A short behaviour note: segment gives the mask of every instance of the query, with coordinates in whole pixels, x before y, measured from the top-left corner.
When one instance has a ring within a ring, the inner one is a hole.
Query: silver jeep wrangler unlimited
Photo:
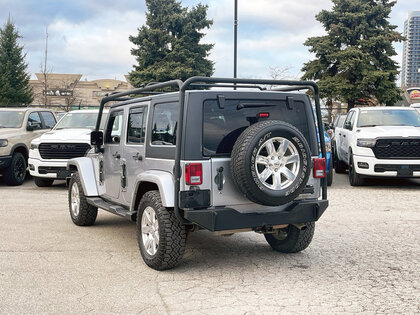
[[[315,98],[317,126],[322,126],[317,84],[305,81],[251,80],[193,77],[183,82],[179,80],[150,84],[145,87],[108,96],[102,100],[96,128],[91,135],[91,144],[95,147],[86,156],[69,160],[68,167],[73,174],[69,181],[69,207],[71,218],[76,225],[84,226],[94,224],[99,208],[137,221],[137,238],[141,254],[146,264],[152,268],[162,270],[174,267],[181,259],[185,250],[187,234],[202,228],[220,234],[253,231],[264,234],[267,241],[274,250],[287,253],[298,252],[306,248],[312,240],[315,224],[328,205],[326,189],[325,143],[321,127],[317,129],[310,99],[306,94],[290,92],[301,89],[311,89]],[[104,131],[99,131],[104,104],[112,102]],[[265,91],[264,85],[284,86],[275,90]],[[179,92],[158,92],[170,88]],[[131,97],[143,94],[139,99]],[[219,89],[229,87],[234,90]]]

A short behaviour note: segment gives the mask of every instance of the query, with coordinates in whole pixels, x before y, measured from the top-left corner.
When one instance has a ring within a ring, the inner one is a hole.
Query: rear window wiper
[[[237,110],[240,110],[246,108],[253,108],[264,107],[268,107],[277,106],[274,104],[270,104],[252,103],[239,103],[237,106]]]

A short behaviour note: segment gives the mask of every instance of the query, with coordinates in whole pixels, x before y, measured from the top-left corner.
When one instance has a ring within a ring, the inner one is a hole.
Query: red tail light
[[[314,161],[313,174],[314,178],[325,178],[326,174],[326,159],[324,158],[314,158],[313,163]]]
[[[185,170],[186,185],[198,185],[202,184],[203,173],[202,170],[202,164],[200,163],[191,163],[186,165]]]

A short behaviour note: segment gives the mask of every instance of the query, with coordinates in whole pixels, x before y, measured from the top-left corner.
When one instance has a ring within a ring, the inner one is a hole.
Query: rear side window
[[[46,128],[53,128],[56,123],[56,121],[54,115],[50,112],[42,112],[40,113],[44,121],[45,127]]]
[[[145,111],[144,107],[140,107],[142,108],[131,109],[130,111],[128,123],[127,136],[127,143],[134,144],[142,144],[144,143],[145,131],[145,115],[144,111]]]
[[[288,109],[286,105],[286,101],[280,100],[266,100],[262,101],[254,100],[240,100],[226,100],[222,109],[217,100],[208,100],[204,101],[203,114],[203,156],[222,155],[227,155],[231,153],[234,144],[241,133],[249,126],[259,121],[266,120],[279,120],[284,121],[293,125],[302,132],[309,143],[309,138],[308,118],[305,109],[305,104],[301,101],[295,101],[293,105],[293,110]]]
[[[172,102],[170,103],[166,103],[156,104],[154,108],[152,127],[151,144],[154,145],[176,145],[176,134],[179,104],[178,102]]]

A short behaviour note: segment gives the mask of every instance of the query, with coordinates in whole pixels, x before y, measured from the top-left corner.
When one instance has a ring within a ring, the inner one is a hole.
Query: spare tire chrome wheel
[[[255,123],[242,132],[233,146],[230,165],[232,178],[239,191],[250,200],[256,203],[269,206],[278,206],[292,201],[302,192],[309,178],[311,170],[311,151],[305,138],[299,130],[293,126],[282,121],[271,120]]]
[[[257,153],[255,166],[255,170],[261,183],[268,188],[274,190],[280,190],[289,187],[294,181],[298,175],[299,172],[300,162],[299,154],[297,148],[288,139],[280,137],[276,137],[268,140],[260,147]]]

